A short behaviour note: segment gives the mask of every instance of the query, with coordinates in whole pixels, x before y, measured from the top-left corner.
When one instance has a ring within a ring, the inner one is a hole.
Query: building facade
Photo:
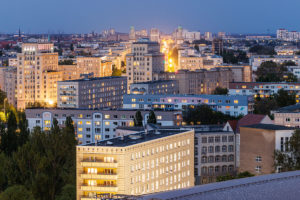
[[[71,116],[74,123],[75,130],[76,136],[80,144],[87,144],[102,140],[108,139],[116,137],[115,131],[118,126],[134,126],[134,117],[137,110],[128,110],[124,109],[116,110],[95,110],[73,109],[26,109],[26,116],[28,121],[29,129],[32,130],[37,126],[41,127],[44,131],[50,130],[53,122],[53,118],[56,118],[58,121],[60,126],[64,125],[67,116]],[[162,126],[177,126],[182,124],[182,112],[178,111],[155,111],[157,122],[159,124]],[[147,124],[147,122],[149,115],[149,111],[141,111],[143,119],[143,125]]]
[[[284,82],[280,83],[264,82],[231,82],[233,83],[229,83],[229,95],[250,95],[256,97],[259,95],[261,98],[268,97],[275,94],[280,90],[282,89],[287,91],[290,93],[295,93],[296,95],[296,101],[299,102],[300,88],[300,83],[298,82],[294,82],[288,83]]]
[[[76,176],[77,200],[92,200],[96,196],[104,193],[130,195],[139,195],[190,187],[194,185],[194,130],[173,132],[166,130],[159,130],[157,131],[143,132],[100,142],[94,144],[77,146],[76,151]]]
[[[47,104],[45,105],[53,106],[56,102],[57,97],[56,94],[57,90],[57,86],[56,82],[62,80],[60,76],[57,74],[58,68],[58,54],[54,52],[53,44],[47,43],[23,43],[22,46],[22,53],[19,53],[17,57],[18,58],[17,75],[17,107],[20,109],[25,109],[28,105],[36,103]],[[51,75],[51,78],[47,77]]]
[[[164,71],[164,54],[160,53],[160,47],[159,43],[150,41],[146,39],[140,39],[139,41],[132,43],[131,53],[126,55],[126,70],[128,89],[129,91],[129,86],[133,83],[149,81],[158,80],[157,74]]]
[[[142,82],[138,83],[134,83],[130,85],[130,94],[178,94],[179,92],[179,88],[178,81],[174,80],[158,80],[156,81]]]
[[[209,105],[212,109],[232,116],[246,115],[253,112],[253,99],[252,97],[237,95],[238,96],[218,95],[165,95],[131,95],[124,95],[123,102],[123,108],[128,109],[152,109],[175,110],[180,110],[195,106],[204,104]]]
[[[275,172],[279,170],[274,167],[274,153],[276,149],[283,152],[286,150],[286,143],[292,135],[294,128],[284,126],[269,124],[253,124],[255,125],[241,126],[240,129],[240,166],[239,171],[243,172],[247,171],[253,174],[257,175],[270,174]]]
[[[58,82],[57,97],[57,106],[60,108],[87,108],[91,109],[100,108],[122,108],[123,95],[126,94],[127,85],[127,81],[126,77],[115,77],[109,76],[111,77],[90,78],[74,80],[64,81]]]
[[[299,65],[300,63],[300,56],[296,55],[279,55],[275,56],[252,56],[249,60],[251,66],[253,71],[257,71],[257,68],[264,62],[269,61],[273,61],[273,62],[281,64],[285,62],[291,61],[296,63],[296,65]]]

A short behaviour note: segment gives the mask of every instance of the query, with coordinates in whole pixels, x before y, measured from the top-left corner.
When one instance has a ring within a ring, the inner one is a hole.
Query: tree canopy
[[[287,63],[279,64],[272,61],[268,61],[264,62],[260,65],[255,73],[257,77],[256,81],[261,82],[280,82],[284,81],[289,82],[295,82],[297,81],[297,77],[291,73],[289,73],[286,67],[289,64],[293,64],[291,63]]]
[[[251,53],[254,53],[260,55],[275,55],[276,53],[273,46],[257,45],[254,46],[249,49],[250,54]]]
[[[154,111],[151,110],[149,113],[149,117],[147,121],[147,123],[157,124],[155,123],[157,123],[156,116],[154,112]]]
[[[226,88],[218,87],[217,86],[213,92],[214,95],[227,95],[228,93],[228,89]]]
[[[135,115],[134,120],[134,126],[140,127],[143,126],[143,118],[141,113],[142,112],[138,110]]]

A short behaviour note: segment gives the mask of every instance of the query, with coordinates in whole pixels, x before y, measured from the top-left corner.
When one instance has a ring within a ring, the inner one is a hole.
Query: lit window
[[[226,110],[230,110],[230,106],[226,106]]]
[[[132,99],[132,102],[136,102],[136,99]]]
[[[172,99],[168,99],[168,102],[171,103],[172,101]]]
[[[82,132],[83,129],[82,128],[78,128],[78,131],[81,132]]]
[[[162,116],[157,116],[157,120],[161,120],[162,118]]]
[[[51,123],[51,121],[49,120],[45,120],[44,123],[46,125],[50,125]]]
[[[135,108],[136,106],[136,104],[132,104],[132,107]]]
[[[84,136],[82,134],[78,134],[78,138],[82,138]]]
[[[236,90],[236,93],[239,93],[240,91],[241,90]]]
[[[234,103],[237,104],[238,104],[238,100],[234,100]]]
[[[105,125],[110,125],[110,122],[105,122]]]
[[[109,119],[110,117],[110,115],[105,115],[105,119]]]
[[[86,124],[87,125],[91,125],[91,121],[87,121]]]
[[[96,121],[95,124],[96,126],[100,126],[101,124],[101,122],[100,121]]]
[[[78,121],[78,125],[82,125],[82,121]]]
[[[242,88],[245,89],[248,87],[245,85],[243,85]]]

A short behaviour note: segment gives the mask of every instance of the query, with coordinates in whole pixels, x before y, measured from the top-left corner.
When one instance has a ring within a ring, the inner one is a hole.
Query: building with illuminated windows
[[[249,62],[251,66],[253,71],[256,71],[259,66],[264,62],[269,61],[273,61],[273,62],[281,64],[285,62],[291,61],[298,65],[300,64],[300,56],[298,55],[277,55],[273,56],[263,55],[261,56],[254,56],[250,57]]]
[[[195,107],[195,106],[205,104],[210,106],[214,110],[233,116],[246,115],[253,112],[253,97],[249,96],[235,95],[184,95],[178,94],[174,95],[170,94],[166,95],[149,95],[151,94],[141,95],[128,94],[123,96],[123,108],[128,109],[152,109],[175,110],[179,110]]]
[[[130,195],[139,195],[178,189],[194,186],[194,130],[170,130],[158,129],[160,130],[145,131],[134,134],[98,142],[94,144],[84,145],[77,146],[76,151],[76,174],[77,200],[91,200],[104,193]]]
[[[229,84],[229,94],[232,95],[246,95],[246,96],[250,95],[256,97],[259,95],[261,98],[268,97],[275,94],[281,89],[288,91],[290,93],[295,93],[296,95],[296,99],[297,103],[299,102],[300,98],[299,99],[300,91],[300,82],[293,82],[289,83],[285,82],[279,83],[281,82],[233,82]]]
[[[128,89],[129,91],[129,86],[133,83],[149,81],[158,80],[158,73],[165,71],[164,60],[164,54],[160,53],[160,45],[156,42],[152,42],[148,39],[141,39],[136,42],[133,42],[131,48],[131,53],[126,55],[126,70]]]
[[[123,95],[126,94],[127,86],[127,81],[126,77],[117,77],[108,76],[110,77],[87,78],[75,80],[71,80],[58,82],[57,97],[57,107],[62,108],[87,108],[92,109],[99,108],[97,109],[106,108],[122,108]]]
[[[178,94],[179,92],[179,88],[178,81],[174,80],[159,80],[155,81],[151,81],[145,82],[134,83],[130,85],[130,93],[133,94]]]
[[[134,125],[134,116],[137,110],[120,109],[116,110],[98,110],[76,109],[35,109],[26,109],[26,115],[28,122],[29,129],[32,131],[36,126],[41,127],[42,130],[50,130],[55,117],[58,121],[60,126],[64,126],[65,121],[67,116],[71,116],[72,120],[74,121],[75,133],[79,143],[82,144],[89,144],[101,140],[109,139],[117,137],[116,132],[117,127],[126,127],[124,126],[133,127]],[[182,111],[154,111],[157,119],[157,124],[164,126],[177,126],[182,124]],[[143,124],[146,125],[149,115],[149,111],[141,111],[143,119]]]
[[[46,106],[52,106],[56,104],[57,98],[57,86],[56,82],[62,80],[62,76],[61,72],[58,72],[58,54],[54,52],[53,44],[49,43],[23,43],[22,46],[22,52],[17,55],[18,62],[17,71],[17,107],[20,109],[25,109],[28,105],[36,103],[46,104]]]

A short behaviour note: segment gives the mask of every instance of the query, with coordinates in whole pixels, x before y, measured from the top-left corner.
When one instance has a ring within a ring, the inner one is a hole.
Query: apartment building
[[[123,100],[123,95],[126,94],[127,86],[127,81],[126,77],[116,77],[108,76],[110,77],[91,78],[87,78],[75,80],[62,81],[58,82],[57,97],[57,106],[60,108],[87,108],[92,109],[99,108],[97,109],[106,108],[121,108]]]
[[[126,136],[98,142],[94,144],[84,145],[77,146],[76,151],[76,176],[77,200],[91,200],[96,198],[105,193],[112,195],[120,194],[127,195],[139,195],[178,189],[194,186],[194,130],[182,131],[163,130],[147,131]]]
[[[279,125],[298,128],[300,127],[300,104],[296,104],[294,105],[288,106],[277,109],[279,110],[272,111],[272,112],[274,116],[274,124]]]
[[[226,175],[230,174],[234,175],[237,170],[237,152],[239,147],[237,143],[239,139],[239,135],[231,131],[224,130],[222,126],[206,126],[208,127],[203,129],[195,127],[195,173],[196,185],[210,183],[217,181],[217,177]]]
[[[16,107],[17,105],[16,93],[17,87],[17,67],[13,67],[9,66],[11,67],[1,67],[0,70],[0,89],[6,93],[7,102],[12,105]]]
[[[253,71],[257,71],[257,69],[262,63],[268,61],[272,61],[281,64],[285,62],[291,61],[296,63],[296,65],[300,65],[300,56],[298,55],[284,55],[270,56],[265,55],[261,56],[252,56],[249,60],[251,66]]]
[[[111,76],[112,72],[112,65],[110,61],[110,63],[106,63],[101,57],[77,57],[77,74],[88,74],[93,73],[94,75],[94,77],[98,77]]]
[[[53,119],[55,117],[58,121],[60,126],[63,126],[67,116],[71,116],[74,123],[76,133],[76,137],[80,143],[85,144],[93,143],[97,141],[102,140],[108,139],[116,137],[115,131],[118,126],[134,126],[134,117],[137,110],[120,109],[116,110],[96,110],[74,109],[26,109],[26,115],[28,122],[29,129],[32,130],[37,126],[41,127],[43,131],[50,130],[52,125]],[[162,126],[177,126],[182,124],[182,111],[155,111],[157,122],[159,124]],[[149,117],[149,111],[141,111],[143,119],[143,125],[147,124],[147,121]]]
[[[222,65],[223,63],[223,59],[221,56],[213,55],[204,56],[197,54],[191,55],[181,54],[178,59],[178,66],[175,66],[175,71],[181,70],[183,70],[181,69],[194,71],[198,69],[208,69],[213,68],[219,65]]]
[[[49,43],[22,43],[22,52],[17,55],[18,60],[17,73],[17,106],[19,109],[23,109],[27,106],[34,103],[40,103],[45,104],[49,106],[53,106],[56,102],[57,98],[56,94],[57,90],[56,82],[61,80],[62,76],[57,74],[58,68],[58,54],[54,53],[53,44]]]
[[[267,124],[252,124],[254,125],[240,126],[240,167],[239,171],[242,172],[247,171],[253,174],[258,175],[270,174],[275,172],[279,170],[274,168],[274,153],[276,149],[283,152],[286,150],[286,143],[292,135],[295,129],[293,128],[279,125]]]
[[[179,93],[182,94],[212,94],[216,87],[220,87],[227,88],[229,87],[229,82],[231,82],[234,78],[231,69],[227,68],[213,68],[215,69],[207,70],[200,70],[192,71],[184,70],[180,70],[176,73],[175,74],[175,80],[177,80],[179,84]]]
[[[152,109],[175,110],[180,110],[188,108],[203,104],[209,105],[212,109],[232,116],[245,115],[252,113],[253,109],[253,98],[251,97],[238,95],[234,96],[222,95],[179,95],[181,94],[173,95],[152,95],[148,94],[144,95],[136,95],[128,94],[123,96],[123,108],[128,109]]]
[[[152,42],[147,39],[141,39],[138,41],[132,43],[131,49],[131,53],[126,55],[126,72],[127,78],[128,90],[129,92],[129,86],[133,83],[149,81],[158,80],[157,74],[164,71],[164,54],[160,53],[160,45],[156,42]]]
[[[174,80],[158,80],[156,81],[152,81],[144,82],[134,83],[130,85],[130,94],[178,94],[179,92],[179,88],[178,81]]]
[[[231,82],[233,83],[229,83],[229,95],[250,95],[256,97],[259,95],[261,98],[268,97],[275,94],[281,89],[288,91],[290,93],[295,93],[296,95],[296,101],[299,102],[300,88],[300,83],[298,82],[293,82],[289,83],[285,82],[279,83],[281,82]]]

